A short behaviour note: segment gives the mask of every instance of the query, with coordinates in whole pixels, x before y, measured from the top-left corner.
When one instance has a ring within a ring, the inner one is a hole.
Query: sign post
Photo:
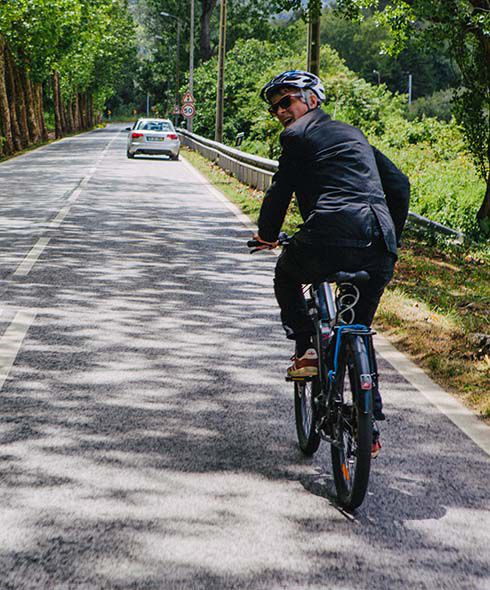
[[[190,90],[183,95],[182,100],[182,107],[180,113],[187,119],[188,123],[188,131],[192,126],[192,120],[194,116],[196,111],[195,106],[195,100],[193,95]]]

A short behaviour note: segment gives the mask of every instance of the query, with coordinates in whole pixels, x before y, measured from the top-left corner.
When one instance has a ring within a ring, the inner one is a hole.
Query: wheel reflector
[[[342,467],[342,471],[345,479],[348,481],[350,480],[350,475],[346,465],[343,462]]]

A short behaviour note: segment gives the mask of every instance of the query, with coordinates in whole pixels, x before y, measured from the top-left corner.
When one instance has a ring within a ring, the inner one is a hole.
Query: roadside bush
[[[390,157],[410,179],[412,189],[410,206],[411,210],[466,234],[476,239],[479,235],[479,228],[475,218],[484,194],[485,188],[484,182],[477,176],[471,157],[463,151],[455,152],[449,144],[426,141],[420,141],[416,143],[396,143],[388,135],[382,138],[376,137],[370,138],[372,143]],[[446,139],[453,134],[457,137],[457,130],[453,128],[447,136],[441,136]],[[460,146],[462,141],[459,137]]]
[[[434,92],[432,95],[419,98],[415,100],[407,111],[407,118],[411,121],[425,117],[430,117],[440,119],[438,120],[449,122],[453,115],[452,111],[453,107],[452,103],[453,99],[454,91],[450,89]]]

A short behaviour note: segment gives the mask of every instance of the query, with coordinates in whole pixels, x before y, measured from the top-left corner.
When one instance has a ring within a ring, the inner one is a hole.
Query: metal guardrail
[[[189,132],[183,129],[178,129],[183,144],[191,149],[197,151],[206,158],[212,161],[243,183],[264,192],[271,183],[272,176],[278,169],[278,161],[253,155]],[[464,234],[415,213],[409,211],[409,220],[413,226],[451,237],[457,240],[464,240]]]
[[[184,145],[198,152],[206,158],[214,162],[223,169],[233,175],[240,181],[247,185],[262,191],[266,190],[270,184],[273,175],[276,171],[278,167],[277,161],[264,158],[250,154],[234,148],[232,148],[181,129],[177,129],[178,132]]]

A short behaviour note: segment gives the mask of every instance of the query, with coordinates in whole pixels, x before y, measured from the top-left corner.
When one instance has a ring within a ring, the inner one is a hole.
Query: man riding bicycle
[[[263,248],[274,248],[290,202],[294,192],[304,222],[277,261],[274,283],[275,293],[281,312],[281,320],[287,336],[296,342],[293,363],[288,369],[288,377],[315,376],[318,372],[318,356],[311,339],[315,330],[306,308],[301,285],[320,282],[335,272],[366,270],[370,276],[369,282],[360,286],[361,297],[355,309],[355,322],[370,326],[383,291],[393,274],[399,240],[407,217],[410,189],[409,180],[385,155],[370,145],[361,131],[347,124],[333,120],[320,107],[325,98],[324,88],[319,78],[308,72],[293,69],[275,77],[261,90],[261,96],[269,105],[269,110],[285,128],[280,137],[282,150],[279,160],[279,167],[263,200],[255,239],[263,244]],[[375,402],[373,415],[376,420],[383,420],[382,402],[375,382],[374,387]]]

